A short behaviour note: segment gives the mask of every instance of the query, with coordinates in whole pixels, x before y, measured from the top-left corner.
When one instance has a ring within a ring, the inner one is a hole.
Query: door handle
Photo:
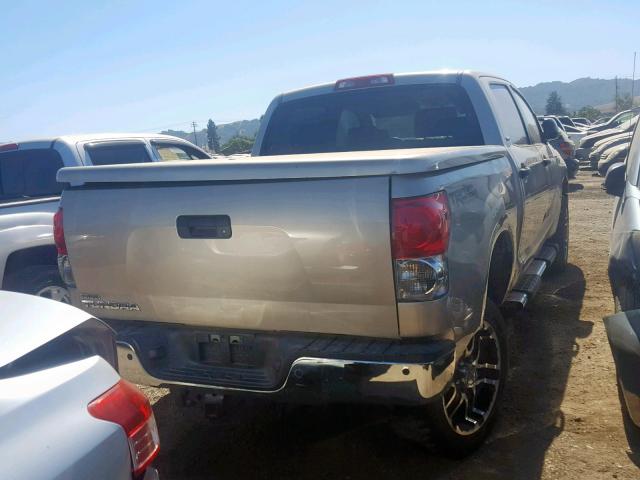
[[[226,239],[231,238],[232,233],[230,219],[229,215],[184,215],[177,217],[176,223],[177,231],[180,238],[187,239]]]
[[[520,177],[522,178],[526,177],[530,174],[531,170],[530,168],[523,164],[520,166],[519,173]]]

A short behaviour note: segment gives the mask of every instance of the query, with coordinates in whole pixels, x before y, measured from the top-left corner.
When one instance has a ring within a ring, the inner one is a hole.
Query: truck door
[[[523,120],[531,143],[537,146],[540,155],[541,161],[545,171],[546,183],[545,208],[543,218],[543,223],[538,227],[539,243],[544,242],[548,236],[549,232],[556,226],[561,207],[562,195],[562,178],[564,171],[554,150],[550,148],[548,144],[542,141],[542,134],[539,123],[536,117],[527,103],[517,90],[513,89],[512,93]]]
[[[520,231],[518,254],[519,261],[523,263],[530,259],[537,251],[543,240],[540,233],[549,205],[549,200],[547,167],[535,142],[530,138],[521,115],[508,85],[493,82],[490,86],[497,117],[505,144],[509,149],[517,168],[524,200]]]

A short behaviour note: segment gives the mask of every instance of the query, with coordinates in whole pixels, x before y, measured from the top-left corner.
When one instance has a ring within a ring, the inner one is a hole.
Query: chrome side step
[[[524,308],[530,299],[533,298],[539,289],[542,277],[544,273],[553,262],[557,255],[557,247],[551,243],[543,247],[539,253],[527,268],[511,291],[507,295],[503,303],[506,304]]]

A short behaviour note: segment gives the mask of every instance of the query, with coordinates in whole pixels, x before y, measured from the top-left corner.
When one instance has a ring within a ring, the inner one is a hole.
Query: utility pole
[[[632,83],[631,92],[632,102],[631,106],[633,109],[635,97],[634,96],[635,76],[636,62],[636,52],[634,51],[633,69],[632,78]]]
[[[197,124],[194,120],[192,123],[192,124],[194,136],[194,142],[196,146],[198,146],[196,128],[197,128]],[[617,91],[617,83],[616,85],[616,93]],[[616,94],[616,99],[617,97],[617,92]]]
[[[618,111],[618,78],[616,75],[615,80],[615,95],[614,104],[615,102],[614,109],[615,113],[619,112]]]

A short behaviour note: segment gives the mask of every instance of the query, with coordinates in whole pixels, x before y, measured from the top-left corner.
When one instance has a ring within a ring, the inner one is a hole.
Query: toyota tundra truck
[[[470,452],[482,442],[494,421],[507,376],[507,341],[502,312],[528,303],[548,267],[562,268],[568,260],[568,215],[566,166],[548,141],[559,134],[551,123],[543,131],[530,107],[513,85],[500,77],[470,72],[438,72],[349,78],[280,95],[267,108],[251,157],[231,161],[222,159],[199,162],[64,168],[57,179],[66,185],[54,223],[61,273],[70,289],[73,304],[108,322],[117,331],[121,375],[142,385],[199,388],[211,395],[256,395],[288,402],[371,402],[416,406],[430,426],[434,443],[457,456]]]

